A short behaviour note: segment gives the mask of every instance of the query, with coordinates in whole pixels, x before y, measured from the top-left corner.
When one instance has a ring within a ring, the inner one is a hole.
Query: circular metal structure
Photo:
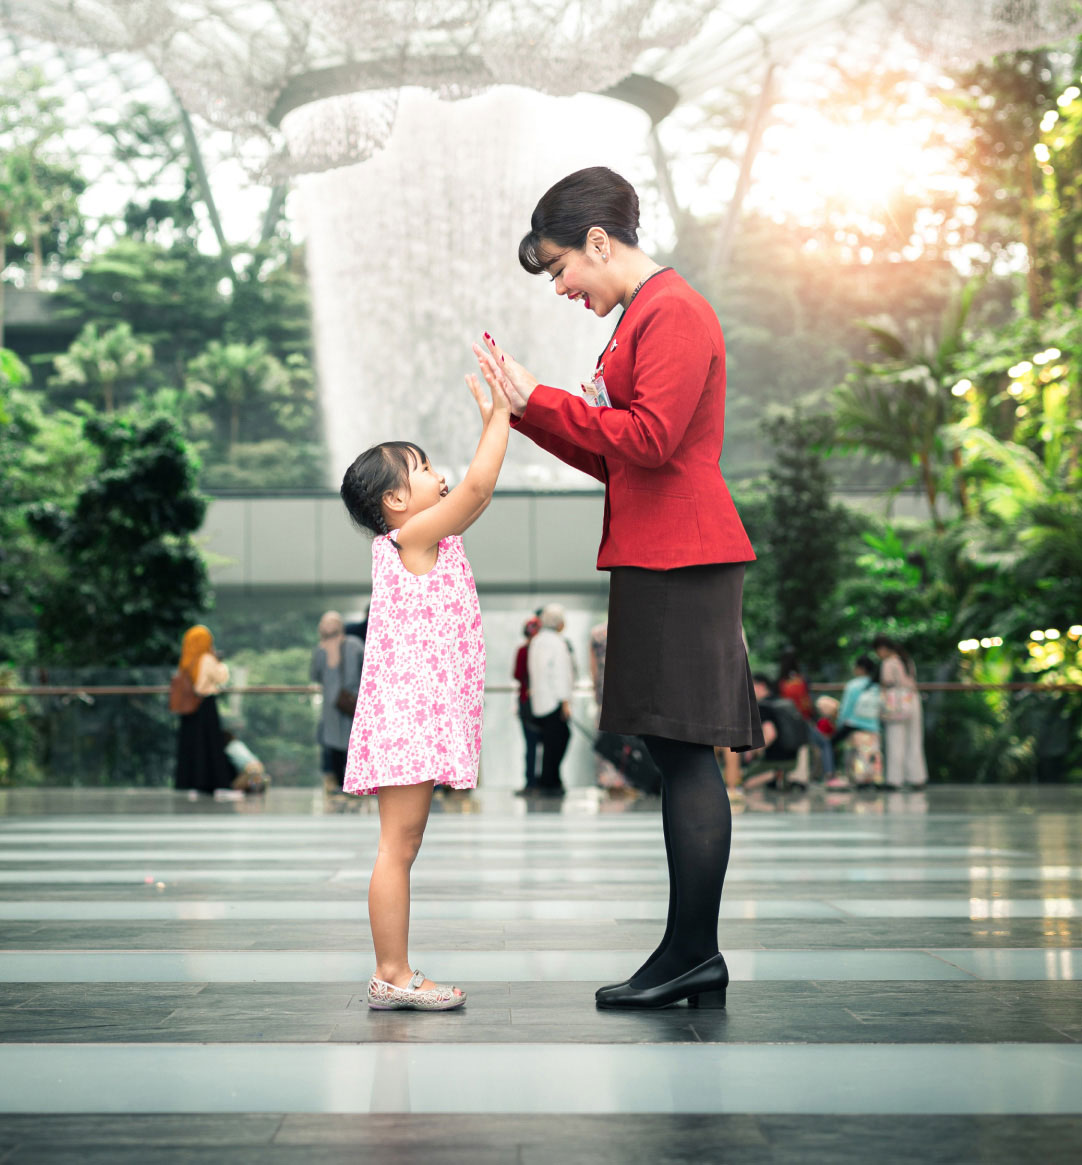
[[[1006,50],[1054,43],[1082,30],[1082,10],[1074,0],[625,0],[0,0],[0,27],[18,53],[38,53],[45,44],[82,68],[96,53],[115,77],[159,77],[188,111],[233,134],[234,154],[266,178],[295,177],[308,244],[321,394],[327,425],[331,482],[364,446],[392,436],[416,440],[451,470],[468,464],[477,428],[461,378],[469,368],[469,341],[486,328],[548,383],[572,385],[588,376],[609,326],[570,308],[523,275],[515,262],[516,246],[539,194],[561,176],[584,165],[607,163],[637,181],[648,174],[647,135],[674,107],[741,84],[766,91],[762,78],[812,42],[883,42],[898,33],[944,62],[968,62]],[[518,485],[567,485],[579,477],[533,449],[517,447],[503,480]]]

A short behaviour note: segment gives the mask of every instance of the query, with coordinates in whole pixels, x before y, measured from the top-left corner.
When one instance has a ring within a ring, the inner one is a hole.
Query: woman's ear
[[[594,226],[589,229],[586,239],[586,249],[592,258],[607,260],[611,252],[611,245],[609,236],[603,228]]]

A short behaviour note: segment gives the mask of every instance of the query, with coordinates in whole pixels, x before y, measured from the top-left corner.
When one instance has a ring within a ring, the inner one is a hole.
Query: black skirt
[[[194,713],[179,717],[177,757],[174,785],[176,789],[190,789],[212,794],[217,788],[229,788],[236,775],[226,755],[224,734],[221,726],[215,696],[204,697]]]
[[[611,570],[601,730],[628,735],[654,735],[688,742],[729,747],[739,751],[763,746],[760,720],[741,630],[742,590],[745,564],[712,564],[661,571],[622,566]]]

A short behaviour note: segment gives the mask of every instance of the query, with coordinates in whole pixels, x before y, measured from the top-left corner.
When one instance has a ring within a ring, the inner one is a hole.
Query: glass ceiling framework
[[[269,170],[280,174],[319,170],[362,160],[383,147],[393,125],[397,90],[418,85],[450,99],[468,96],[497,84],[517,84],[555,95],[599,91],[639,104],[658,122],[675,106],[764,75],[768,67],[783,64],[810,42],[833,38],[885,37],[897,31],[942,60],[972,60],[1008,49],[1053,43],[1082,30],[1082,5],[1076,0],[810,0],[0,0],[0,27],[11,36],[137,56],[152,65],[188,109],[261,151]],[[322,118],[304,117],[291,136],[287,116],[302,105],[350,94],[320,138]]]

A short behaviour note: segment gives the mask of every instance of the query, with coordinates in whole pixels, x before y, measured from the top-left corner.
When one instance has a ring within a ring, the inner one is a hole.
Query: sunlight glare
[[[898,122],[881,119],[844,124],[819,118],[814,125],[776,124],[764,136],[765,149],[755,168],[757,200],[772,212],[802,223],[812,223],[826,213],[867,220],[863,228],[874,234],[873,222],[892,224],[891,206],[900,196],[911,196],[925,202],[936,192],[951,190],[967,201],[966,179],[956,173],[942,144],[932,144],[936,127],[927,116]],[[942,224],[922,222],[919,233],[928,243],[938,237]],[[899,238],[899,246],[910,241]]]

